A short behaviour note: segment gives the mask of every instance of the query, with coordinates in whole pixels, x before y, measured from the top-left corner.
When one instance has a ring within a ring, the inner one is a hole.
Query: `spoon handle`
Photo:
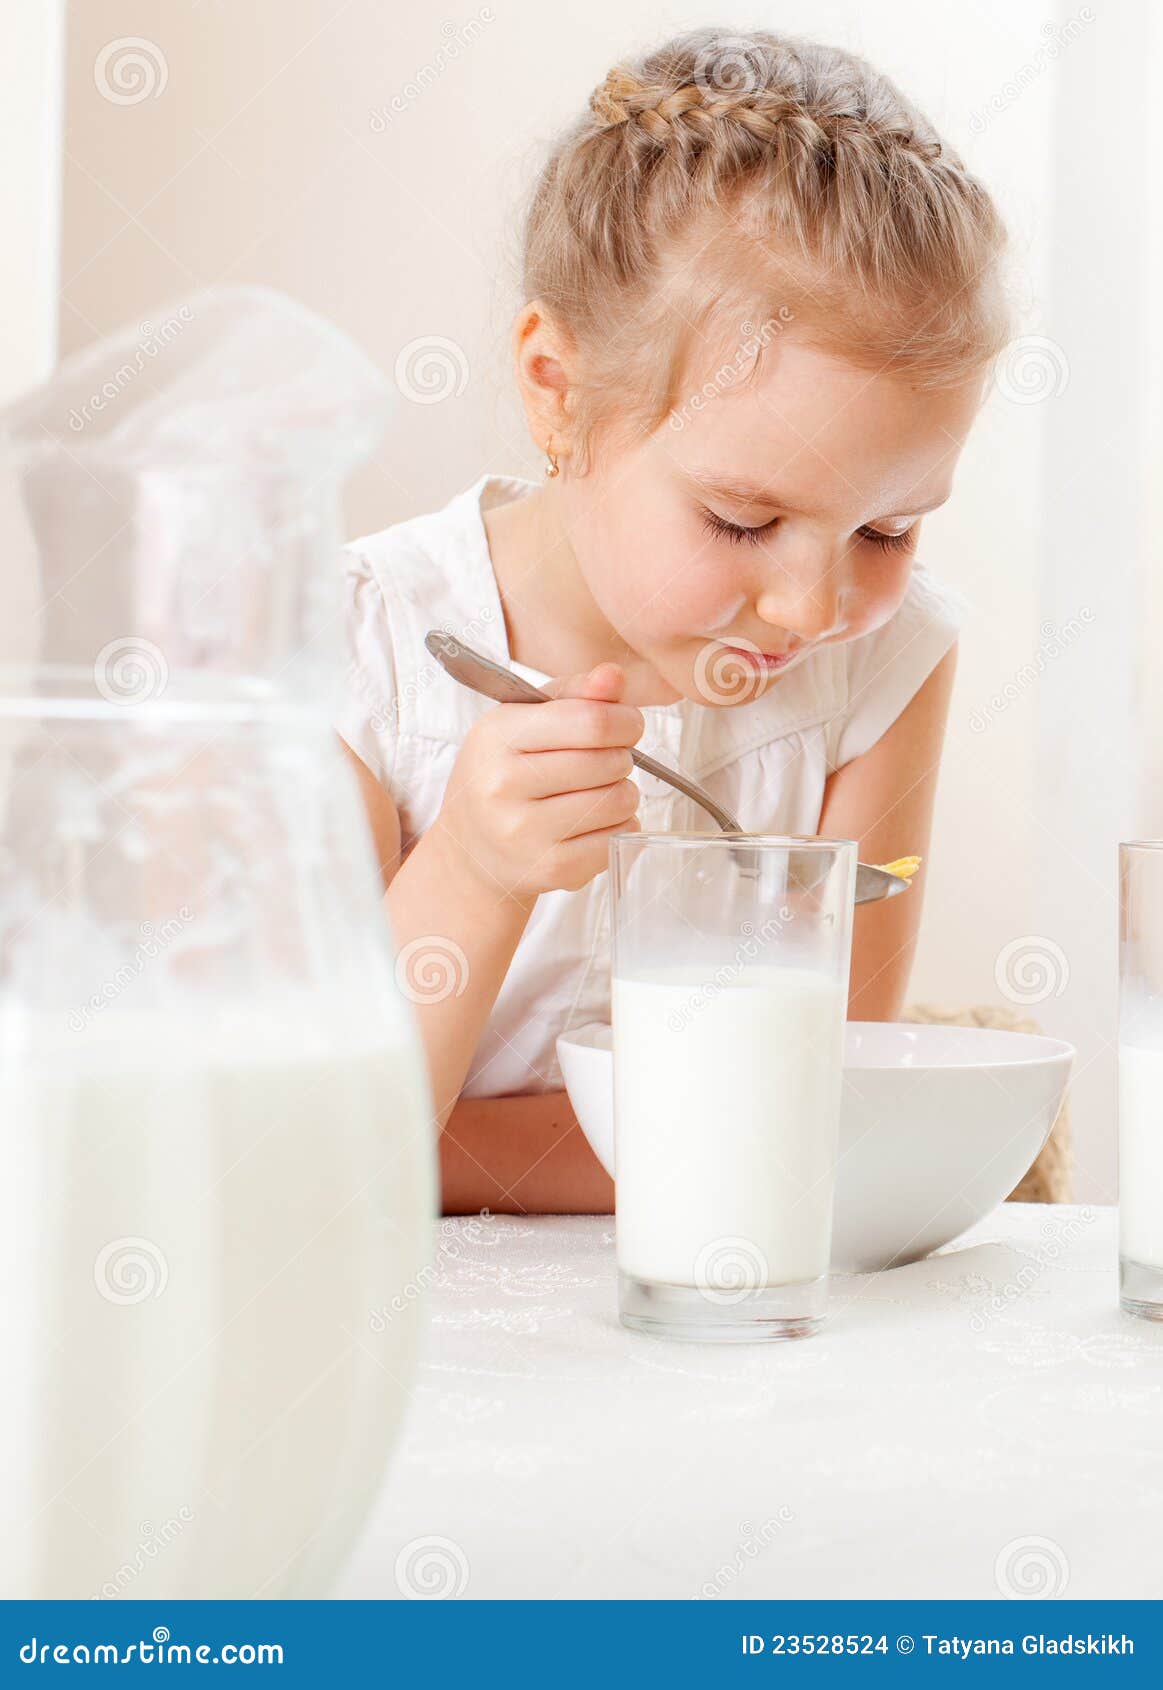
[[[448,673],[461,684],[497,702],[548,702],[551,696],[508,669],[441,631],[432,630],[425,637],[425,646]],[[662,780],[700,805],[724,832],[739,833],[744,831],[737,820],[693,780],[632,747],[631,756],[636,767]]]
[[[507,668],[440,630],[431,630],[425,637],[425,646],[452,678],[471,690],[500,703],[552,701],[550,695]],[[646,754],[631,747],[633,765],[675,788],[701,806],[725,833],[745,833],[739,822],[697,783]],[[908,890],[909,881],[878,867],[860,863],[856,873],[855,904],[874,902]]]

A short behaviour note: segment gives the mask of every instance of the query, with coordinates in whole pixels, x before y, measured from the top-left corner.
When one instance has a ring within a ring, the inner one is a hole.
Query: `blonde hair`
[[[710,347],[752,338],[762,351],[768,325],[794,323],[796,333],[862,367],[885,370],[922,386],[964,379],[997,355],[1009,332],[999,269],[1005,230],[990,195],[914,106],[865,61],[843,50],[757,32],[730,34],[704,28],[612,69],[590,99],[588,113],[560,138],[537,183],[525,229],[523,280],[526,300],[540,300],[574,344],[579,366],[567,399],[571,448],[582,471],[592,429],[612,414],[651,431],[673,410],[689,362]]]

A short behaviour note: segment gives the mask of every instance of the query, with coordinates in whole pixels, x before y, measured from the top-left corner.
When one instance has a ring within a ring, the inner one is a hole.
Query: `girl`
[[[864,62],[843,51],[757,33],[737,37],[702,29],[612,71],[553,153],[535,190],[524,241],[524,304],[513,327],[513,359],[531,436],[546,455],[544,484],[487,474],[439,512],[397,525],[349,548],[347,582],[353,684],[339,728],[355,759],[378,847],[404,986],[417,1005],[440,1122],[444,1211],[609,1211],[613,1192],[564,1099],[553,1042],[566,1027],[608,1017],[607,841],[618,829],[708,830],[705,816],[657,780],[631,772],[631,745],[685,768],[754,831],[853,837],[871,862],[926,849],[954,662],[958,601],[915,564],[922,517],[948,499],[955,465],[1007,329],[998,272],[1003,230],[991,199],[917,111]],[[850,1014],[889,1020],[901,1010],[920,913],[920,890],[861,910],[855,926]],[[551,704],[495,706],[455,685],[424,652],[425,632],[450,630],[555,694]]]

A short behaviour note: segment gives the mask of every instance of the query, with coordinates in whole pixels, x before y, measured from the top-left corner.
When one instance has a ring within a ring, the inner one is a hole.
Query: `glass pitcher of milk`
[[[326,324],[251,292],[194,302],[188,343],[140,394],[154,415],[74,441],[53,435],[54,412],[100,380],[100,368],[67,369],[24,418],[28,444],[16,467],[25,546],[36,556],[42,583],[39,654],[0,669],[0,1110],[6,1155],[0,1187],[0,1329],[4,1340],[2,1593],[6,1596],[239,1598],[323,1594],[371,1502],[409,1397],[435,1205],[434,1132],[419,1037],[396,977],[374,854],[354,777],[328,721],[329,634],[336,620],[339,472],[376,404],[375,380]],[[262,382],[315,369],[315,404],[288,408]],[[256,409],[278,409],[283,427],[254,428]],[[158,412],[164,374],[175,396]],[[341,448],[332,435],[358,415]]]
[[[1120,1301],[1127,1312],[1151,1319],[1163,1319],[1163,840],[1120,844],[1120,965],[1118,1141],[1120,1272]]]
[[[630,1327],[678,1338],[748,1340],[801,1336],[815,1329],[824,1316],[831,1231],[857,847],[852,841],[696,834],[626,834],[611,841],[613,920],[612,1006],[616,1145],[616,1239],[622,1321]]]

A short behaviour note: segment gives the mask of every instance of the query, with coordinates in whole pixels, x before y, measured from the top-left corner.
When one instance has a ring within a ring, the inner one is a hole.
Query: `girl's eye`
[[[763,536],[775,528],[779,519],[775,518],[764,524],[752,527],[734,524],[719,516],[708,508],[703,507],[702,512],[703,527],[713,534],[737,544],[745,543],[754,544],[760,543]]]
[[[908,529],[892,534],[870,528],[862,528],[857,531],[860,538],[872,542],[887,551],[907,551],[912,549],[916,542],[918,525],[915,521]]]
[[[702,511],[703,526],[712,534],[736,544],[757,544],[778,525],[779,518],[774,518],[764,524],[751,527],[732,523],[705,507]],[[904,552],[912,550],[916,542],[919,524],[915,522],[909,528],[895,533],[888,533],[868,527],[857,529],[857,537],[875,544],[883,550]]]

